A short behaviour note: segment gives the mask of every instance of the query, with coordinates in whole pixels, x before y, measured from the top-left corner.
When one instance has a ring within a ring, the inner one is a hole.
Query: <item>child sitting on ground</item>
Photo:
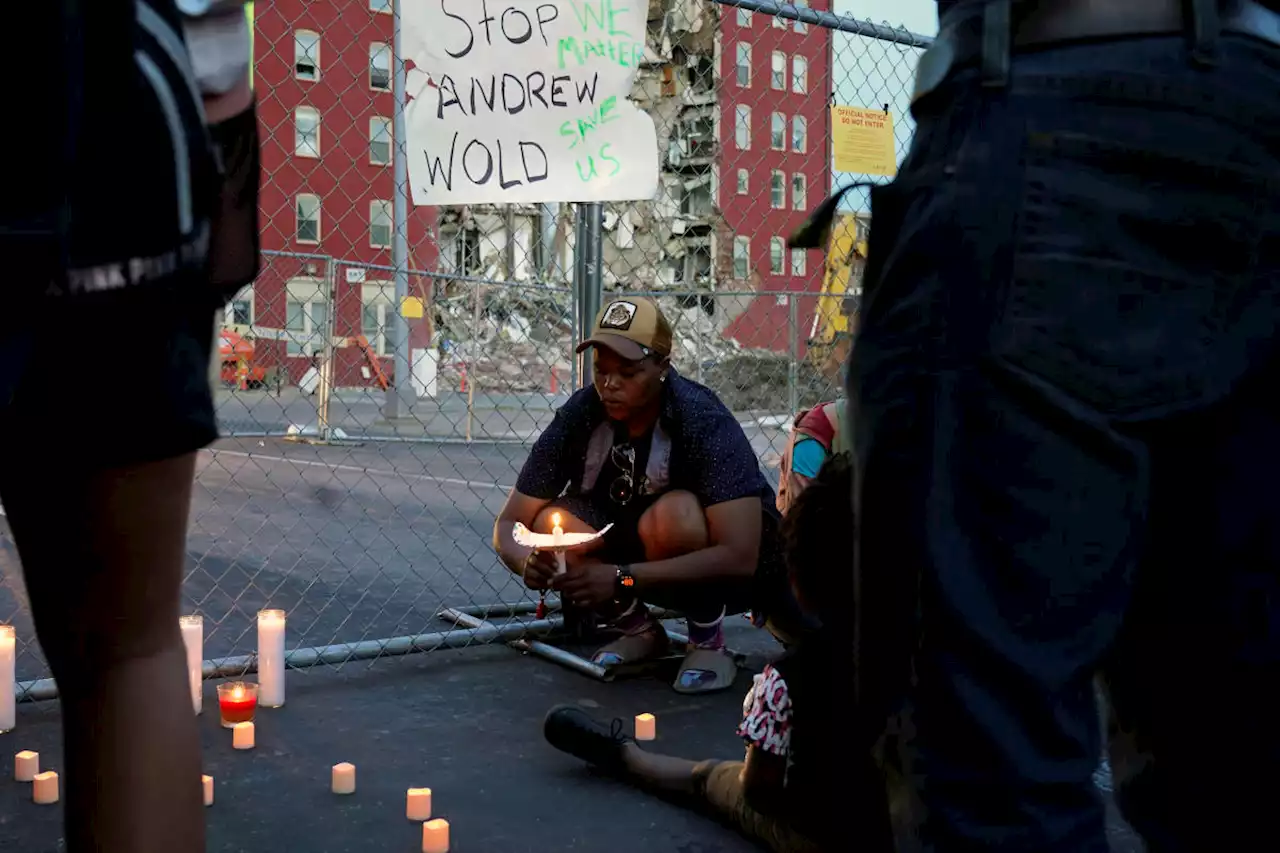
[[[848,456],[833,456],[798,498],[783,523],[787,568],[799,602],[821,625],[757,677],[744,703],[744,717],[736,732],[747,744],[745,761],[689,760],[645,751],[622,731],[624,724],[617,720],[609,728],[574,706],[559,706],[548,713],[543,731],[553,746],[644,787],[671,794],[690,795],[736,825],[743,833],[779,853],[803,853],[854,849],[875,852],[893,849],[883,784],[869,755],[855,752],[849,730],[852,687],[853,538],[852,471]]]

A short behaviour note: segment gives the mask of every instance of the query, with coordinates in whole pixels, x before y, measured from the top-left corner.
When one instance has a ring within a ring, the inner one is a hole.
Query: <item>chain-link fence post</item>
[[[392,262],[394,269],[394,312],[388,312],[387,320],[393,351],[393,381],[387,388],[384,416],[389,420],[410,414],[415,401],[411,376],[411,357],[408,325],[403,313],[403,306],[409,294],[408,251],[408,210],[407,137],[405,115],[406,99],[406,72],[401,39],[401,14],[402,0],[392,0],[393,28],[393,130],[394,144],[393,163]]]
[[[603,282],[602,270],[603,252],[603,206],[599,203],[578,204],[577,214],[576,269],[574,286],[578,299],[578,313],[577,322],[580,334],[579,342],[591,336],[592,325],[601,305]],[[583,354],[580,361],[579,376],[584,387],[593,381],[592,363],[589,354]]]
[[[800,354],[798,330],[799,326],[798,297],[794,294],[788,294],[788,340],[790,357],[788,368],[788,397],[789,413],[794,416],[799,410],[799,364]]]
[[[324,286],[325,314],[321,352],[321,361],[318,372],[317,401],[317,439],[321,442],[329,442],[332,432],[330,417],[332,392],[335,378],[334,365],[336,354],[335,341],[337,326],[337,286],[336,263],[331,257],[325,260]]]

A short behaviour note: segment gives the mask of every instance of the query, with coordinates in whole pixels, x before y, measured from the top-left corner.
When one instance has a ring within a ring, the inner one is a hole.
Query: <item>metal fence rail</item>
[[[890,178],[833,172],[832,104],[889,111],[900,155],[913,129],[906,113],[915,58],[932,40],[890,26],[839,16],[825,0],[796,5],[748,0],[650,0],[646,49],[632,93],[657,127],[661,174],[658,196],[636,203],[480,206],[428,209],[408,203],[403,103],[425,95],[396,59],[400,33],[397,0],[291,0],[256,6],[254,75],[264,136],[262,211],[266,255],[259,279],[225,307],[219,352],[211,367],[225,439],[200,455],[191,526],[184,609],[204,616],[207,679],[254,669],[257,611],[270,606],[288,611],[288,666],[337,666],[395,654],[501,641],[554,630],[558,622],[531,618],[523,585],[496,562],[490,543],[492,523],[534,439],[590,371],[574,350],[602,299],[614,294],[652,295],[674,323],[676,369],[713,389],[737,416],[768,474],[775,478],[791,417],[798,409],[838,396],[869,216],[861,197],[841,219],[828,252],[790,252],[784,240],[835,184]],[[0,518],[0,621],[18,629],[17,679],[26,700],[56,695],[33,633],[15,553]],[[452,608],[481,628],[436,631],[437,615]]]

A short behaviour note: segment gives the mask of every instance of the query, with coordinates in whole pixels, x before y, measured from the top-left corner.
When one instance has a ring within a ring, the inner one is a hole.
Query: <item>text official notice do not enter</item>
[[[402,40],[406,59],[413,62],[406,88],[412,97],[406,109],[408,168],[413,203],[421,205],[618,201],[653,199],[657,193],[659,168],[656,133],[652,119],[630,100],[634,78],[644,59],[648,4],[639,0],[403,0]]]

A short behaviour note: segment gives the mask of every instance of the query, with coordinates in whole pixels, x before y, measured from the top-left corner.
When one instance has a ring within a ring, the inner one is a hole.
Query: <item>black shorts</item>
[[[210,383],[215,309],[210,298],[201,296],[186,301],[176,294],[124,299],[104,306],[98,302],[91,311],[67,301],[45,303],[49,312],[38,320],[39,329],[10,329],[0,333],[0,467],[12,468],[28,458],[46,467],[52,463],[103,468],[126,466],[177,457],[209,445],[218,435]]]

